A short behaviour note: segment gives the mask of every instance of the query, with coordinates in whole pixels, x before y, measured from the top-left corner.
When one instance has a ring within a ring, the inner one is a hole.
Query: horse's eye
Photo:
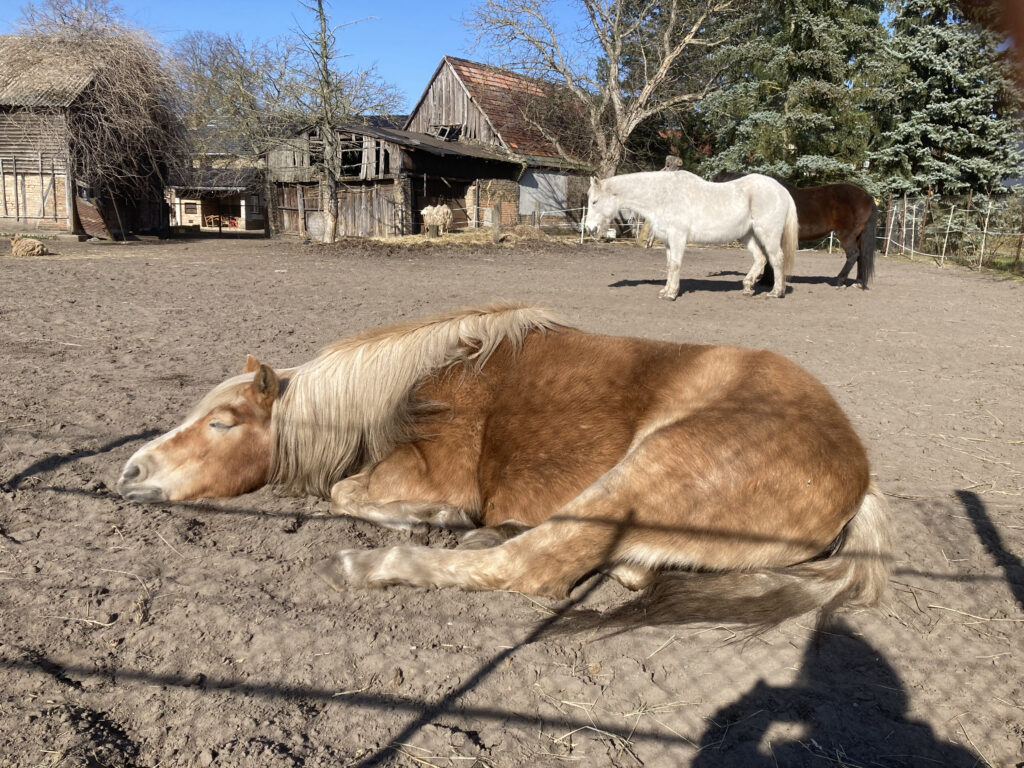
[[[233,425],[225,423],[220,421],[215,420],[210,422],[209,426],[213,429],[217,431],[226,431],[232,428]]]

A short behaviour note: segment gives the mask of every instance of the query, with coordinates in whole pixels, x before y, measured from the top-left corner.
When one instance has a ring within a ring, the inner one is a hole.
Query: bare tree
[[[380,80],[372,68],[347,72],[338,68],[337,31],[356,22],[349,22],[332,26],[323,0],[299,1],[301,6],[313,14],[316,26],[313,31],[297,30],[298,46],[304,55],[300,59],[302,71],[295,81],[299,88],[296,99],[301,114],[308,116],[310,123],[316,127],[323,149],[322,161],[319,166],[323,190],[321,205],[324,227],[323,242],[330,243],[336,241],[338,191],[341,162],[340,151],[334,132],[344,120],[356,120],[364,113],[393,113],[401,97],[394,88]]]
[[[703,98],[715,85],[715,73],[709,65],[708,51],[724,41],[717,32],[719,19],[742,0],[577,0],[576,9],[579,22],[572,31],[559,28],[555,20],[565,16],[566,4],[545,0],[483,0],[466,23],[477,33],[477,43],[495,54],[502,64],[557,85],[557,96],[534,101],[533,109],[525,109],[523,114],[567,155],[572,144],[578,158],[589,144],[591,161],[601,177],[613,175],[623,162],[631,134],[645,121]],[[567,120],[551,122],[543,104],[554,105],[580,118],[576,123],[583,131],[572,138],[563,129]]]
[[[238,35],[227,35],[205,32],[193,32],[179,39],[174,46],[175,70],[183,100],[183,116],[190,133],[194,153],[204,155],[229,147],[250,166],[254,166],[270,145],[296,127],[301,118],[296,98],[295,46],[281,37],[270,41],[247,41]]]

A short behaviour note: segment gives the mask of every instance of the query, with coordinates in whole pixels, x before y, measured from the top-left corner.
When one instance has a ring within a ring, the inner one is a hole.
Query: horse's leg
[[[667,274],[666,285],[659,293],[659,298],[674,301],[678,295],[679,287],[681,264],[687,241],[686,235],[669,234],[666,243],[667,265]]]
[[[753,263],[750,270],[743,280],[743,294],[748,295],[754,295],[754,286],[760,277],[765,268],[767,261],[764,252],[755,235],[752,233],[741,241],[747,247],[751,254],[753,259]]]
[[[472,529],[477,526],[470,513],[463,509],[441,502],[406,500],[379,500],[370,497],[369,488],[371,472],[363,472],[340,481],[332,487],[330,513],[336,515],[344,515],[364,520],[388,528],[401,530],[424,524],[453,529]]]
[[[454,586],[472,590],[509,590],[563,599],[575,583],[591,572],[612,562],[614,552],[626,530],[621,523],[629,507],[598,482],[563,508],[557,516],[498,546],[475,550],[403,546],[371,550],[342,550],[316,569],[318,574],[338,591],[348,587],[370,587],[400,584],[429,587]]]
[[[460,538],[459,549],[484,549],[500,545],[530,529],[531,526],[515,521],[507,521],[497,525],[478,528],[469,531]]]
[[[857,239],[852,233],[848,233],[844,236],[840,237],[840,241],[846,254],[846,261],[843,267],[837,276],[833,281],[834,285],[843,286],[852,269],[859,259],[860,249]]]

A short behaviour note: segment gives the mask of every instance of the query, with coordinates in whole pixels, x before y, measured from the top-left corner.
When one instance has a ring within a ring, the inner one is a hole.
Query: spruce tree
[[[1003,180],[1021,176],[1020,100],[1014,88],[1008,50],[996,32],[967,19],[951,4],[937,0],[902,0],[892,22],[892,36],[880,59],[881,70],[887,74],[887,81],[878,93],[877,110],[884,118],[877,148],[872,153],[872,170],[883,187],[895,193],[957,195],[998,191]]]
[[[772,0],[736,19],[733,39],[740,41],[724,48],[718,55],[725,87],[701,103],[699,111],[714,136],[714,153],[700,168],[708,176],[722,170],[750,170],[792,180],[801,185],[839,181],[863,181],[863,166],[872,132],[872,118],[861,109],[863,85],[861,75],[866,61],[884,41],[884,30],[880,22],[882,0]]]

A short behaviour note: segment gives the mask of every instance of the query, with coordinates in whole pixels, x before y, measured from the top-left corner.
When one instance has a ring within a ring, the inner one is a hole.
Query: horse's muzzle
[[[125,467],[117,484],[117,491],[123,498],[136,503],[155,503],[167,501],[167,496],[163,489],[152,485],[145,485],[144,481],[149,474],[140,462],[130,461]]]
[[[119,482],[118,491],[122,497],[131,502],[142,504],[162,503],[167,501],[166,495],[162,489],[150,486],[141,486],[127,487]]]

